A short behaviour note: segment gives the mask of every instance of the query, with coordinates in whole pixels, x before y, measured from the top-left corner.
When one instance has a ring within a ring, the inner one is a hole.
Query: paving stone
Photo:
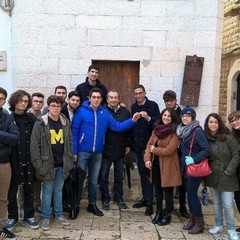
[[[120,232],[118,231],[104,231],[88,230],[84,230],[82,236],[81,235],[81,240],[119,240],[121,239]]]

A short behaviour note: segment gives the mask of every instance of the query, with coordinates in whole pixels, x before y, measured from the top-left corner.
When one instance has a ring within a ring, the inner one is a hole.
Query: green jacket
[[[226,135],[226,139],[223,141],[216,140],[212,138],[208,139],[211,149],[210,157],[209,158],[209,162],[212,172],[213,173],[205,178],[205,182],[206,186],[211,187],[220,191],[224,191],[233,192],[239,189],[237,177],[236,170],[240,162],[239,155],[239,146],[235,138],[230,135]]]
[[[30,148],[31,160],[35,169],[36,178],[43,180],[54,180],[54,162],[51,145],[50,140],[50,131],[48,123],[48,112],[46,115],[38,117],[34,125],[31,137],[31,143]],[[64,142],[63,165],[63,176],[65,180],[73,167],[74,162],[73,155],[73,150],[71,128],[69,122],[63,114],[60,114],[60,120],[62,124],[64,137]]]

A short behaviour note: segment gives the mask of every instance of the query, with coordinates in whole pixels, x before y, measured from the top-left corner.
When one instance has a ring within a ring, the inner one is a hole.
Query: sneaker
[[[16,234],[14,234],[5,228],[4,228],[0,230],[0,238],[11,239],[17,239],[15,235]]]
[[[50,228],[49,223],[50,223],[49,219],[43,219],[41,226],[41,228],[45,231],[49,230]]]
[[[105,200],[104,202],[103,200],[102,209],[107,211],[110,210],[110,204],[108,200]]]
[[[228,234],[230,238],[230,240],[239,240],[239,238],[237,233],[233,228],[232,230],[228,230]]]
[[[39,228],[39,224],[36,222],[34,218],[29,218],[25,220],[26,224],[32,229],[36,229]]]
[[[56,221],[61,224],[66,226],[71,224],[70,223],[63,215],[61,216],[56,218]]]
[[[209,233],[214,235],[219,233],[223,232],[223,226],[214,226],[213,228],[209,229],[208,233],[209,231]]]
[[[12,231],[15,226],[16,225],[18,221],[14,219],[8,219],[6,224],[6,228],[8,231]]]
[[[118,200],[120,201],[115,201],[115,202],[118,206],[120,209],[127,209],[128,207],[124,201],[122,200]]]

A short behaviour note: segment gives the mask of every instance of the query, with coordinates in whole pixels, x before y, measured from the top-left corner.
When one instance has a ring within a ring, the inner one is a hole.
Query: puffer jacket
[[[35,169],[36,177],[41,180],[54,180],[54,160],[50,140],[50,130],[48,122],[48,114],[38,117],[34,125],[31,138],[31,147],[30,145],[31,160]],[[73,167],[74,162],[73,155],[72,136],[71,132],[70,123],[63,114],[60,114],[60,120],[62,124],[64,136],[64,142],[63,165],[63,176],[65,180]]]
[[[11,146],[16,145],[19,139],[20,135],[18,128],[12,116],[5,112],[4,112],[2,108],[0,108],[0,154],[0,163],[7,163],[10,161],[11,147]]]
[[[211,153],[209,159],[209,164],[213,173],[205,178],[205,182],[206,186],[214,188],[220,191],[224,191],[231,192],[239,190],[239,187],[238,183],[236,170],[240,162],[239,155],[239,147],[238,143],[232,135],[226,135],[226,139],[223,141],[219,141],[213,138],[208,138],[211,149]]]
[[[100,105],[96,110],[90,107],[90,100],[83,102],[82,108],[81,106],[74,115],[72,123],[72,130],[73,138],[74,154],[76,155],[79,151],[88,152],[99,152],[99,153],[103,152],[104,143],[105,139],[105,135],[108,127],[112,130],[117,132],[121,132],[133,128],[134,124],[131,118],[128,119],[122,122],[118,122],[108,111],[107,109]]]

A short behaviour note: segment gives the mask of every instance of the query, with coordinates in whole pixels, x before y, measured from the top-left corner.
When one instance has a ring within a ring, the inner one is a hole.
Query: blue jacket
[[[87,100],[82,105],[76,112],[73,119],[72,124],[73,146],[75,156],[79,151],[88,152],[101,152],[103,151],[105,135],[107,128],[117,132],[121,132],[131,128],[135,125],[130,118],[122,122],[118,122],[107,110],[107,109],[100,105],[96,110],[95,110],[89,106],[90,102],[91,101]]]

